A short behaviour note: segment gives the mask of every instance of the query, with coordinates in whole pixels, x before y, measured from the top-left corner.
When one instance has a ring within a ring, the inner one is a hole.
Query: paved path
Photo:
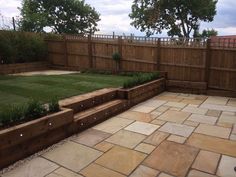
[[[179,94],[166,92],[143,103],[84,132],[72,137],[63,144],[24,163],[3,175],[3,177],[79,177],[83,176],[90,177],[122,177],[126,176],[133,177],[170,177],[174,176],[179,177],[213,177],[217,176],[226,177],[235,177],[236,173],[234,169],[236,165],[236,99],[221,97],[210,97],[197,95]]]
[[[44,75],[59,75],[72,74],[81,73],[78,71],[72,71],[56,70],[44,70],[40,71],[27,72],[12,74],[10,75],[19,76],[29,76]]]

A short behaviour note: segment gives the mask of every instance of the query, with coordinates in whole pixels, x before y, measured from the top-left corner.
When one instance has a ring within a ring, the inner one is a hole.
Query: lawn
[[[99,89],[110,87],[119,87],[123,85],[124,81],[128,80],[131,77],[123,76],[106,75],[92,74],[70,74],[68,75],[46,76],[0,76],[0,111],[5,106],[12,104],[16,104],[23,103],[27,102],[30,98],[38,99],[43,102],[48,102],[52,97],[57,97],[60,99],[89,92]]]

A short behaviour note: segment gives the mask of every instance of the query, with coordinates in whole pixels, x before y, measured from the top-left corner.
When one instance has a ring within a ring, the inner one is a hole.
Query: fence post
[[[121,59],[119,63],[119,70],[122,70],[123,67],[122,66],[123,53],[122,52],[122,45],[123,41],[122,40],[122,36],[119,36],[118,39],[118,51],[121,57]]]
[[[161,38],[158,38],[157,47],[157,63],[156,70],[160,71],[160,67],[161,57]]]
[[[13,27],[14,31],[16,31],[15,18],[13,16],[12,19]]]
[[[64,51],[64,57],[65,63],[65,67],[68,67],[69,66],[68,55],[68,51],[66,50],[68,50],[67,46],[67,42],[66,35],[63,35]]]
[[[209,81],[210,72],[211,58],[211,39],[207,39],[206,53],[205,64],[205,81],[207,85],[206,89],[208,89]]]
[[[90,68],[93,68],[93,58],[92,54],[93,50],[92,49],[92,38],[90,33],[88,36],[88,51],[89,65]]]

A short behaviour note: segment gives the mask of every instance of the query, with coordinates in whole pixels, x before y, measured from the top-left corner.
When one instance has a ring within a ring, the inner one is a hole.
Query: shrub
[[[121,60],[121,56],[119,52],[116,52],[112,54],[112,59],[117,62],[119,62]]]
[[[143,84],[149,82],[158,78],[159,78],[159,73],[157,72],[153,73],[145,73],[141,74],[140,72],[139,74],[132,76],[134,77],[130,79],[125,82],[124,81],[123,88],[129,88]]]
[[[46,59],[47,51],[47,46],[45,42],[44,43],[44,38],[37,34],[26,33],[22,32],[5,31],[1,31],[0,34],[0,55],[1,63],[4,64],[16,63],[31,62],[42,60]]]
[[[49,111],[50,113],[54,113],[60,111],[60,109],[59,102],[57,98],[52,98],[50,102],[49,103]]]
[[[47,111],[44,105],[42,105],[39,101],[35,100],[30,100],[28,103],[25,116],[28,119],[34,119],[45,116],[47,113]]]
[[[25,111],[25,106],[23,105],[14,105],[10,106],[10,105],[6,107],[5,107],[1,113],[0,111],[0,120],[1,124],[6,126],[10,124],[11,123],[18,122],[24,119]]]

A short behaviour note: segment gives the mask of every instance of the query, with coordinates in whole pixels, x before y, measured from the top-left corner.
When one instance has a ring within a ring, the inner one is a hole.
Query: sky
[[[133,0],[85,0],[85,2],[89,4],[97,10],[101,15],[101,20],[98,24],[98,28],[101,30],[97,33],[106,34],[112,34],[113,30],[117,34],[121,34],[130,35],[131,33],[137,36],[144,36],[145,34],[136,29],[130,25],[131,21],[128,15],[131,11],[131,7]],[[217,14],[213,22],[209,23],[201,23],[201,29],[207,29],[215,28],[219,33],[219,35],[236,35],[236,9],[235,11],[236,4],[236,0],[218,0],[217,9]],[[0,13],[8,17],[19,16],[19,11],[16,7],[21,7],[21,0],[0,0]],[[165,31],[163,34],[157,36],[166,36]]]

